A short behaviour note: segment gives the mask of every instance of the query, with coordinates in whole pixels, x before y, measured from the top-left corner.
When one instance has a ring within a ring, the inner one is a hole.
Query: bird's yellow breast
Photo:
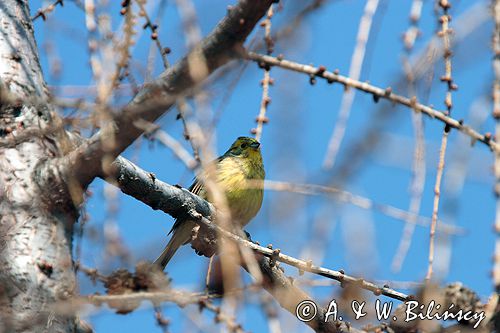
[[[247,224],[259,211],[263,200],[263,180],[265,175],[260,152],[254,152],[254,156],[250,155],[243,158],[228,156],[219,161],[217,168],[217,182],[224,191],[226,196],[233,220],[243,226]]]

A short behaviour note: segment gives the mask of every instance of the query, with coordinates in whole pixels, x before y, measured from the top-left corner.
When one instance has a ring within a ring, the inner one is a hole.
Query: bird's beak
[[[259,142],[252,142],[249,146],[252,148],[256,149],[259,148],[260,144]]]

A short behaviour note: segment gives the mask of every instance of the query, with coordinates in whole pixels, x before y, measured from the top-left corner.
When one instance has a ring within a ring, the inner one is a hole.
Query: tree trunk
[[[71,297],[75,291],[75,277],[71,255],[72,227],[78,217],[78,212],[56,170],[37,171],[45,160],[64,154],[67,141],[58,118],[47,103],[48,92],[42,75],[27,0],[1,0],[0,5],[0,197],[0,280],[1,300],[0,321],[3,331],[32,332],[70,332],[76,330],[75,318],[61,316],[50,311],[54,302]],[[51,177],[51,188],[39,188],[38,183],[44,177]]]
[[[83,190],[96,176],[104,174],[103,160],[112,161],[144,131],[135,126],[134,121],[138,119],[153,121],[166,112],[173,104],[178,95],[186,95],[214,71],[235,57],[253,28],[271,5],[273,0],[240,0],[199,46],[140,92],[128,107],[115,115],[113,126],[100,131],[88,140],[64,131],[60,117],[53,110],[40,67],[27,0],[0,0],[0,252],[0,330],[22,332],[74,332],[89,331],[75,316],[56,312],[54,304],[75,296],[76,281],[71,253],[73,224],[78,220],[78,207],[82,202]],[[192,55],[205,60],[206,70],[203,76],[193,77],[191,67]],[[113,131],[116,146],[110,150],[101,146],[109,131]],[[145,102],[150,99],[154,100],[152,106]]]

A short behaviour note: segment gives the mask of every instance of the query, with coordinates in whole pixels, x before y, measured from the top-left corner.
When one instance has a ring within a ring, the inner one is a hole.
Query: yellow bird
[[[224,191],[231,214],[232,223],[240,227],[244,226],[257,214],[261,207],[263,198],[263,191],[262,186],[258,186],[259,182],[264,180],[265,174],[262,157],[260,149],[260,144],[257,140],[247,137],[239,137],[226,152],[215,161],[216,165],[216,182],[220,189]],[[160,256],[153,262],[164,269],[179,247],[190,242],[193,228],[197,225],[195,222],[187,220],[181,221],[177,220],[169,234],[173,233],[172,237]],[[199,179],[196,179],[188,190],[204,199],[209,200],[207,192],[203,184]]]

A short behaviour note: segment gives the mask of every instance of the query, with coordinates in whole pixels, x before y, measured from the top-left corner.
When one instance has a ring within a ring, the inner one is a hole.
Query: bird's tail
[[[166,266],[178,249],[181,246],[188,242],[191,238],[192,230],[195,225],[192,221],[183,221],[178,227],[174,229],[173,234],[170,240],[167,245],[164,249],[161,254],[153,263],[160,266],[163,271]]]

